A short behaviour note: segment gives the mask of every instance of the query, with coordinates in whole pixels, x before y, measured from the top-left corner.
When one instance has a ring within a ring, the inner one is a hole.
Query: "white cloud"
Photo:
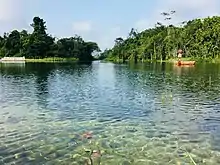
[[[135,22],[134,21],[133,27],[139,31],[142,31],[148,28],[150,28],[154,27],[157,22],[160,22],[164,24],[169,24],[171,23],[176,25],[180,25],[182,21],[191,20],[191,19],[204,17],[216,15],[220,14],[220,8],[217,6],[220,6],[220,1],[218,0],[185,0],[181,1],[177,0],[158,0],[157,2],[157,6],[153,9],[150,15],[149,14],[143,15],[140,19]],[[101,37],[103,38],[98,40],[102,48],[109,47],[113,46],[115,38],[120,36],[123,37],[125,33],[129,33],[129,31],[125,31],[125,29],[121,30],[118,26],[117,28],[113,28],[107,32],[106,31],[105,35]],[[165,21],[163,16],[160,14],[163,12],[169,12],[173,10],[177,11],[176,12],[172,17],[172,21]],[[129,30],[129,26],[128,29],[126,30]]]
[[[102,33],[103,33],[103,35],[99,35],[99,37],[97,41],[98,42],[101,49],[103,50],[103,49],[112,47],[114,44],[115,39],[118,37],[123,37],[122,33],[123,35],[123,33],[120,27],[118,25],[117,27],[109,28],[105,29]]]
[[[220,7],[220,1],[218,0],[185,0],[181,1],[175,0],[158,0],[158,4],[152,13],[149,15],[143,16],[146,18],[140,19],[133,26],[139,30],[143,30],[150,27],[154,26],[157,22],[160,22],[165,24],[170,23],[175,24],[179,24],[183,21],[190,20],[196,18],[206,17],[209,16],[218,15],[220,14],[220,10],[219,5]],[[165,21],[163,16],[160,14],[163,12],[169,12],[173,10],[177,11],[176,12],[175,15],[172,16],[172,20],[168,22]]]
[[[74,33],[87,33],[91,31],[92,29],[92,23],[89,21],[80,21],[78,22],[74,22],[73,25],[73,29]]]
[[[165,9],[169,10],[175,10],[177,11],[177,15],[185,19],[191,19],[199,17],[203,17],[212,16],[220,13],[219,4],[220,6],[219,0],[188,0],[180,1],[172,0],[168,0],[167,3],[168,4],[164,3]]]
[[[0,34],[1,36],[4,32],[8,32],[14,29],[16,29],[20,30],[26,27],[28,27],[29,24],[30,23],[25,20],[26,4],[27,3],[26,0],[0,0]]]
[[[10,21],[14,21],[21,18],[23,14],[23,10],[24,4],[22,0],[17,1],[15,0],[0,0],[0,21],[4,21],[5,22]]]
[[[149,14],[143,15],[140,19],[133,23],[133,27],[140,31],[153,26],[158,22],[164,23],[164,19],[160,13],[163,12],[167,12],[173,10],[177,11],[171,22],[175,24],[182,22],[180,21],[189,20],[198,17],[203,17],[215,15],[220,14],[220,1],[218,0],[163,0],[157,0],[157,6],[151,9],[153,13]],[[64,34],[68,33],[68,35],[78,34],[86,40],[91,40],[97,42],[103,50],[106,46],[108,48],[114,45],[114,41],[116,37],[125,37],[129,32],[132,27],[127,27],[127,29],[121,28],[125,25],[119,26],[115,25],[111,25],[115,27],[108,27],[102,24],[98,25],[95,23],[88,20],[73,22],[68,32],[63,32]],[[30,19],[26,12],[26,10],[33,6],[30,11],[33,13],[38,13],[38,9],[40,8],[40,3],[38,6],[39,1],[17,0],[0,0],[0,34],[6,31],[13,29],[20,29],[25,27],[29,28]],[[53,32],[58,35],[57,29]],[[24,7],[28,6],[27,9]]]
[[[208,10],[211,9],[216,8],[216,5],[218,1],[216,0],[188,0],[180,1],[172,0],[168,0],[167,2],[168,6],[175,7],[179,9],[184,9],[188,8],[191,9],[200,10],[202,9],[204,11],[208,9]]]
[[[150,25],[149,21],[148,21],[144,19],[141,19],[139,20],[135,23],[134,28],[138,30],[139,31],[143,31],[146,27],[150,27]]]
[[[104,25],[100,25],[93,23],[90,21],[80,21],[78,22],[74,22],[72,27],[74,35],[75,34],[77,34],[81,36],[84,40],[89,41],[93,41],[98,43],[100,48],[100,49],[105,50],[103,49],[108,48],[113,47],[115,38],[119,37],[123,37],[123,32],[120,27],[121,26],[109,27],[105,27]]]
[[[139,32],[145,30],[145,29],[155,27],[153,26],[157,23],[152,20],[141,19],[137,21],[134,25],[134,29],[135,29]]]

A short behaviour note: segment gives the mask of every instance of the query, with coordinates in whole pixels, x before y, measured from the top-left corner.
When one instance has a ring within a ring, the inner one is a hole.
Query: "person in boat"
[[[182,57],[183,51],[182,49],[179,49],[177,52],[178,61],[180,62]]]

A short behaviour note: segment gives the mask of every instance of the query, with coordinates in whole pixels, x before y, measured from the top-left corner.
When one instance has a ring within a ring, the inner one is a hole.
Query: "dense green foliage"
[[[106,58],[109,60],[118,61],[135,60],[133,61],[146,60],[166,60],[175,58],[177,55],[177,50],[181,48],[184,52],[183,57],[195,59],[211,59],[218,58],[220,54],[220,17],[216,16],[203,19],[196,19],[186,22],[182,22],[181,26],[176,26],[170,25],[166,26],[158,22],[155,27],[150,29],[145,30],[139,33],[133,29],[131,31],[129,35],[126,39],[120,38],[116,38],[114,47],[112,49],[106,50],[101,54],[100,59]],[[171,19],[171,17],[167,17],[176,12],[172,10],[171,14],[163,13],[165,20]]]
[[[3,37],[0,36],[0,57],[24,56],[27,58],[41,58],[56,57],[69,58],[73,58],[77,59],[81,61],[89,61],[93,60],[92,52],[96,51],[100,51],[99,47],[98,47],[97,43],[91,42],[85,42],[80,36],[76,36],[68,38],[63,38],[56,41],[54,37],[46,33],[47,28],[46,27],[46,22],[42,19],[38,17],[34,17],[31,26],[33,27],[33,31],[30,35],[26,30],[20,31],[14,30],[8,34],[9,33],[5,33]]]

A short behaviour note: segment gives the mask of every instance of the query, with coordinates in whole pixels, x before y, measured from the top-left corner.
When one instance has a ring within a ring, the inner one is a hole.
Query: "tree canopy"
[[[127,38],[124,39],[120,37],[116,38],[115,43],[112,49],[106,49],[100,56],[101,59],[107,58],[107,59],[115,61],[121,61],[132,60],[136,61],[141,60],[166,60],[171,59],[176,57],[178,49],[182,49],[184,53],[183,57],[198,59],[218,58],[220,54],[220,16],[214,16],[201,19],[196,19],[186,22],[182,22],[181,26],[167,25],[166,26],[159,22],[155,26],[154,28],[147,29],[141,32],[137,32],[136,30],[132,28]],[[176,14],[174,10],[169,13],[162,13],[166,20],[172,20],[172,14]]]
[[[74,37],[57,39],[59,40],[55,42],[55,37],[53,37],[46,32],[47,28],[46,26],[46,22],[42,19],[38,17],[34,17],[30,27],[33,27],[33,31],[30,35],[26,30],[22,30],[21,32],[14,30],[9,33],[4,33],[4,35],[0,37],[0,57],[5,57],[5,56],[9,57],[24,56],[27,58],[41,58],[54,57],[71,58],[75,58],[81,61],[89,61],[93,60],[92,52],[96,51],[100,51],[98,44],[94,42],[88,42],[84,41],[82,37],[75,35]]]

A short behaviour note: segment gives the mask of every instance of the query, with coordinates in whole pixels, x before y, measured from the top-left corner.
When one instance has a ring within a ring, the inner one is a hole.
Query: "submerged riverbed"
[[[198,64],[193,67],[176,67],[171,64],[150,63],[133,65],[122,65],[94,62],[95,63],[79,65],[63,63],[59,64],[50,63],[0,64],[0,164],[33,165],[43,164],[48,165],[81,165],[90,164],[91,160],[95,164],[112,165],[160,165],[181,164],[220,165],[220,65],[214,64]],[[83,136],[87,131],[92,133],[90,139]],[[92,154],[92,151],[100,151],[100,154]]]

